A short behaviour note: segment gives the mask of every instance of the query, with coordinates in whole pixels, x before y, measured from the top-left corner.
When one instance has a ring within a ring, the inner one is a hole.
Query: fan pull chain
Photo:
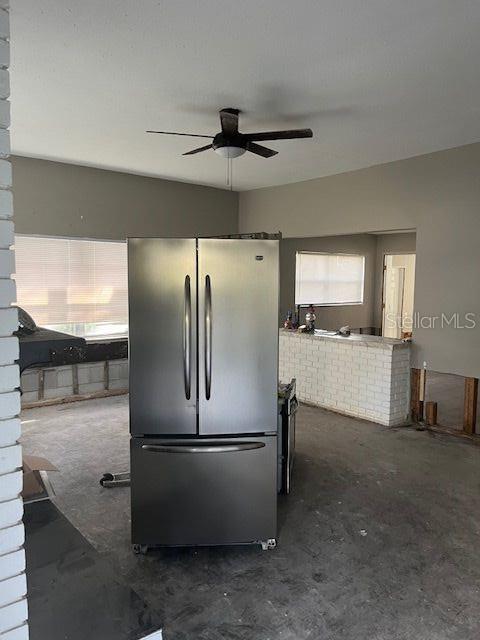
[[[233,189],[233,169],[232,158],[227,158],[226,169],[226,183],[227,187],[230,187],[231,192]]]

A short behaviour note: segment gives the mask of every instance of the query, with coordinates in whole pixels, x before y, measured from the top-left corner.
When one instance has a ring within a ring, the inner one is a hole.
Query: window
[[[306,252],[296,252],[296,276],[295,305],[336,305],[359,304],[363,303],[365,257],[358,255],[329,254]]]
[[[126,336],[128,327],[127,302],[127,245],[123,242],[117,242],[25,236],[15,237],[16,280],[18,305],[26,310],[33,318],[37,325],[87,338]]]

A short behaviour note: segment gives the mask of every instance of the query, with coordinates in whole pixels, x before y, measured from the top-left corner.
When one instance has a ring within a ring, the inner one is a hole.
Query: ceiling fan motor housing
[[[226,135],[224,132],[219,132],[214,138],[212,144],[213,149],[220,155],[227,158],[234,158],[243,155],[246,151],[246,142],[240,133],[236,133]]]

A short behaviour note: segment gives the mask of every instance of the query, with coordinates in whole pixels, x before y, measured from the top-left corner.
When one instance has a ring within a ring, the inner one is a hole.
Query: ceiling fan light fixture
[[[228,159],[232,158],[236,158],[246,153],[246,149],[245,148],[233,146],[220,146],[214,148],[215,152],[222,157]]]

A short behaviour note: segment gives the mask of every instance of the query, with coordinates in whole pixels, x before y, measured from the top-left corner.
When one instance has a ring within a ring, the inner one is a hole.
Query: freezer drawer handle
[[[205,391],[206,399],[209,400],[211,395],[212,358],[212,309],[211,286],[210,276],[208,274],[205,279]]]
[[[191,333],[192,329],[191,324],[191,299],[190,276],[185,276],[184,293],[184,299],[183,338],[183,353],[184,375],[184,383],[186,399],[189,400],[191,395]]]
[[[245,443],[218,445],[207,444],[185,445],[180,444],[174,445],[142,445],[142,449],[150,452],[169,453],[221,453],[234,452],[258,449],[265,446],[265,442],[243,442]]]

